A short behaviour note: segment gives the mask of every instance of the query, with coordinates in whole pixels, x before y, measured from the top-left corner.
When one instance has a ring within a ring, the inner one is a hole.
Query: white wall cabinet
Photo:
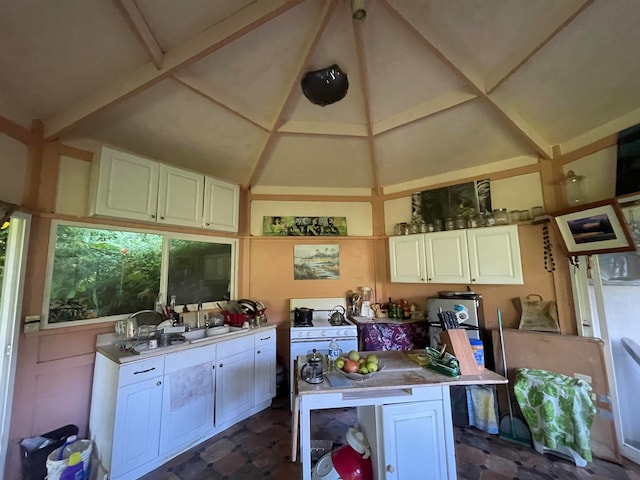
[[[391,282],[406,283],[486,284],[523,284],[523,279],[518,236],[517,225],[502,226],[389,237],[390,275]]]
[[[205,182],[204,219],[204,227],[210,229],[234,232],[238,232],[239,186],[227,183],[210,177],[206,177]]]
[[[358,407],[358,419],[366,436],[372,447],[372,459],[374,470],[378,474],[373,476],[379,480],[422,480],[426,478],[441,479],[456,479],[456,469],[449,395],[448,387],[433,388],[432,394],[434,398],[422,401]]]
[[[92,188],[95,192],[95,197],[90,214],[122,218],[134,220],[234,232],[238,231],[239,187],[201,174],[157,162],[151,159],[141,157],[104,146],[101,151],[99,162],[94,165]]]
[[[170,453],[190,444],[210,431],[214,425],[214,408],[216,345],[209,345],[203,347],[177,352],[166,356],[161,425],[161,453]]]
[[[268,407],[275,394],[276,371],[275,328],[263,328],[239,337],[121,364],[117,363],[100,352],[96,354],[89,426],[91,438],[95,443],[100,465],[108,473],[111,480],[133,480],[139,478],[179,454],[244,419]]]
[[[228,423],[240,417],[254,406],[254,384],[255,374],[254,351],[254,337],[250,336],[228,341],[219,346],[216,367],[216,381],[217,389],[215,401],[216,412],[215,417],[215,423],[217,427]]]

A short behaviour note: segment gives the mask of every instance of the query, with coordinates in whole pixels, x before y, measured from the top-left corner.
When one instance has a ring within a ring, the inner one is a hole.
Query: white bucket
[[[83,465],[83,469],[86,479],[89,479],[90,471],[90,462],[92,450],[92,441],[87,439],[82,440],[78,440],[68,445],[58,448],[48,455],[46,462],[47,472],[46,480],[59,480],[63,472],[68,466],[68,459],[71,454],[75,452],[80,452]],[[62,459],[58,460],[62,448]]]

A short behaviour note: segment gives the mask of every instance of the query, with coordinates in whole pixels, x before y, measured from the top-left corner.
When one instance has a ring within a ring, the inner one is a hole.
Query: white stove
[[[332,339],[336,340],[340,349],[345,354],[352,350],[358,350],[357,326],[346,318],[343,325],[331,325],[329,319],[333,311],[344,312],[339,306],[346,309],[346,298],[305,298],[303,299],[290,299],[291,322],[290,335],[290,383],[291,399],[293,399],[294,361],[299,355],[306,355],[314,350],[327,356],[329,345]],[[312,326],[295,326],[293,311],[297,308],[304,308],[313,309],[312,318]]]

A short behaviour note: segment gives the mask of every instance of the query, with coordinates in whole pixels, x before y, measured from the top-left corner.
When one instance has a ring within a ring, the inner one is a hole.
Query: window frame
[[[80,326],[106,323],[128,318],[133,312],[96,318],[52,323],[48,322],[57,232],[60,225],[65,226],[126,232],[158,235],[162,236],[161,259],[159,292],[162,296],[164,304],[168,302],[167,291],[169,267],[169,248],[170,240],[182,240],[211,243],[227,244],[231,246],[230,285],[230,296],[235,299],[237,290],[238,244],[238,238],[212,236],[203,234],[172,232],[149,228],[151,229],[124,226],[108,225],[97,223],[88,223],[53,219],[50,226],[44,289],[41,312],[41,329],[50,329]],[[216,300],[209,302],[203,302],[203,309],[210,309],[217,308],[218,304],[223,305],[227,302]],[[197,304],[186,304],[189,310],[197,309]],[[185,305],[179,304],[179,311]]]

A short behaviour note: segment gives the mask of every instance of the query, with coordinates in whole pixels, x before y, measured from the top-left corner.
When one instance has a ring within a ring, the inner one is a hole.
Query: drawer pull
[[[134,375],[140,374],[147,373],[156,369],[156,367],[152,367],[152,368],[146,370],[134,372]]]
[[[268,336],[270,337],[261,338],[260,341],[263,341],[268,340],[272,337]]]
[[[258,350],[257,353],[258,354],[260,354],[262,352]]]
[[[159,380],[156,384],[157,386],[161,386],[162,384],[161,380],[160,382]]]
[[[219,367],[222,368],[223,366],[222,362],[220,365],[219,363]]]
[[[386,467],[386,471],[390,473],[394,473],[395,469],[394,469],[393,465],[387,465]]]

